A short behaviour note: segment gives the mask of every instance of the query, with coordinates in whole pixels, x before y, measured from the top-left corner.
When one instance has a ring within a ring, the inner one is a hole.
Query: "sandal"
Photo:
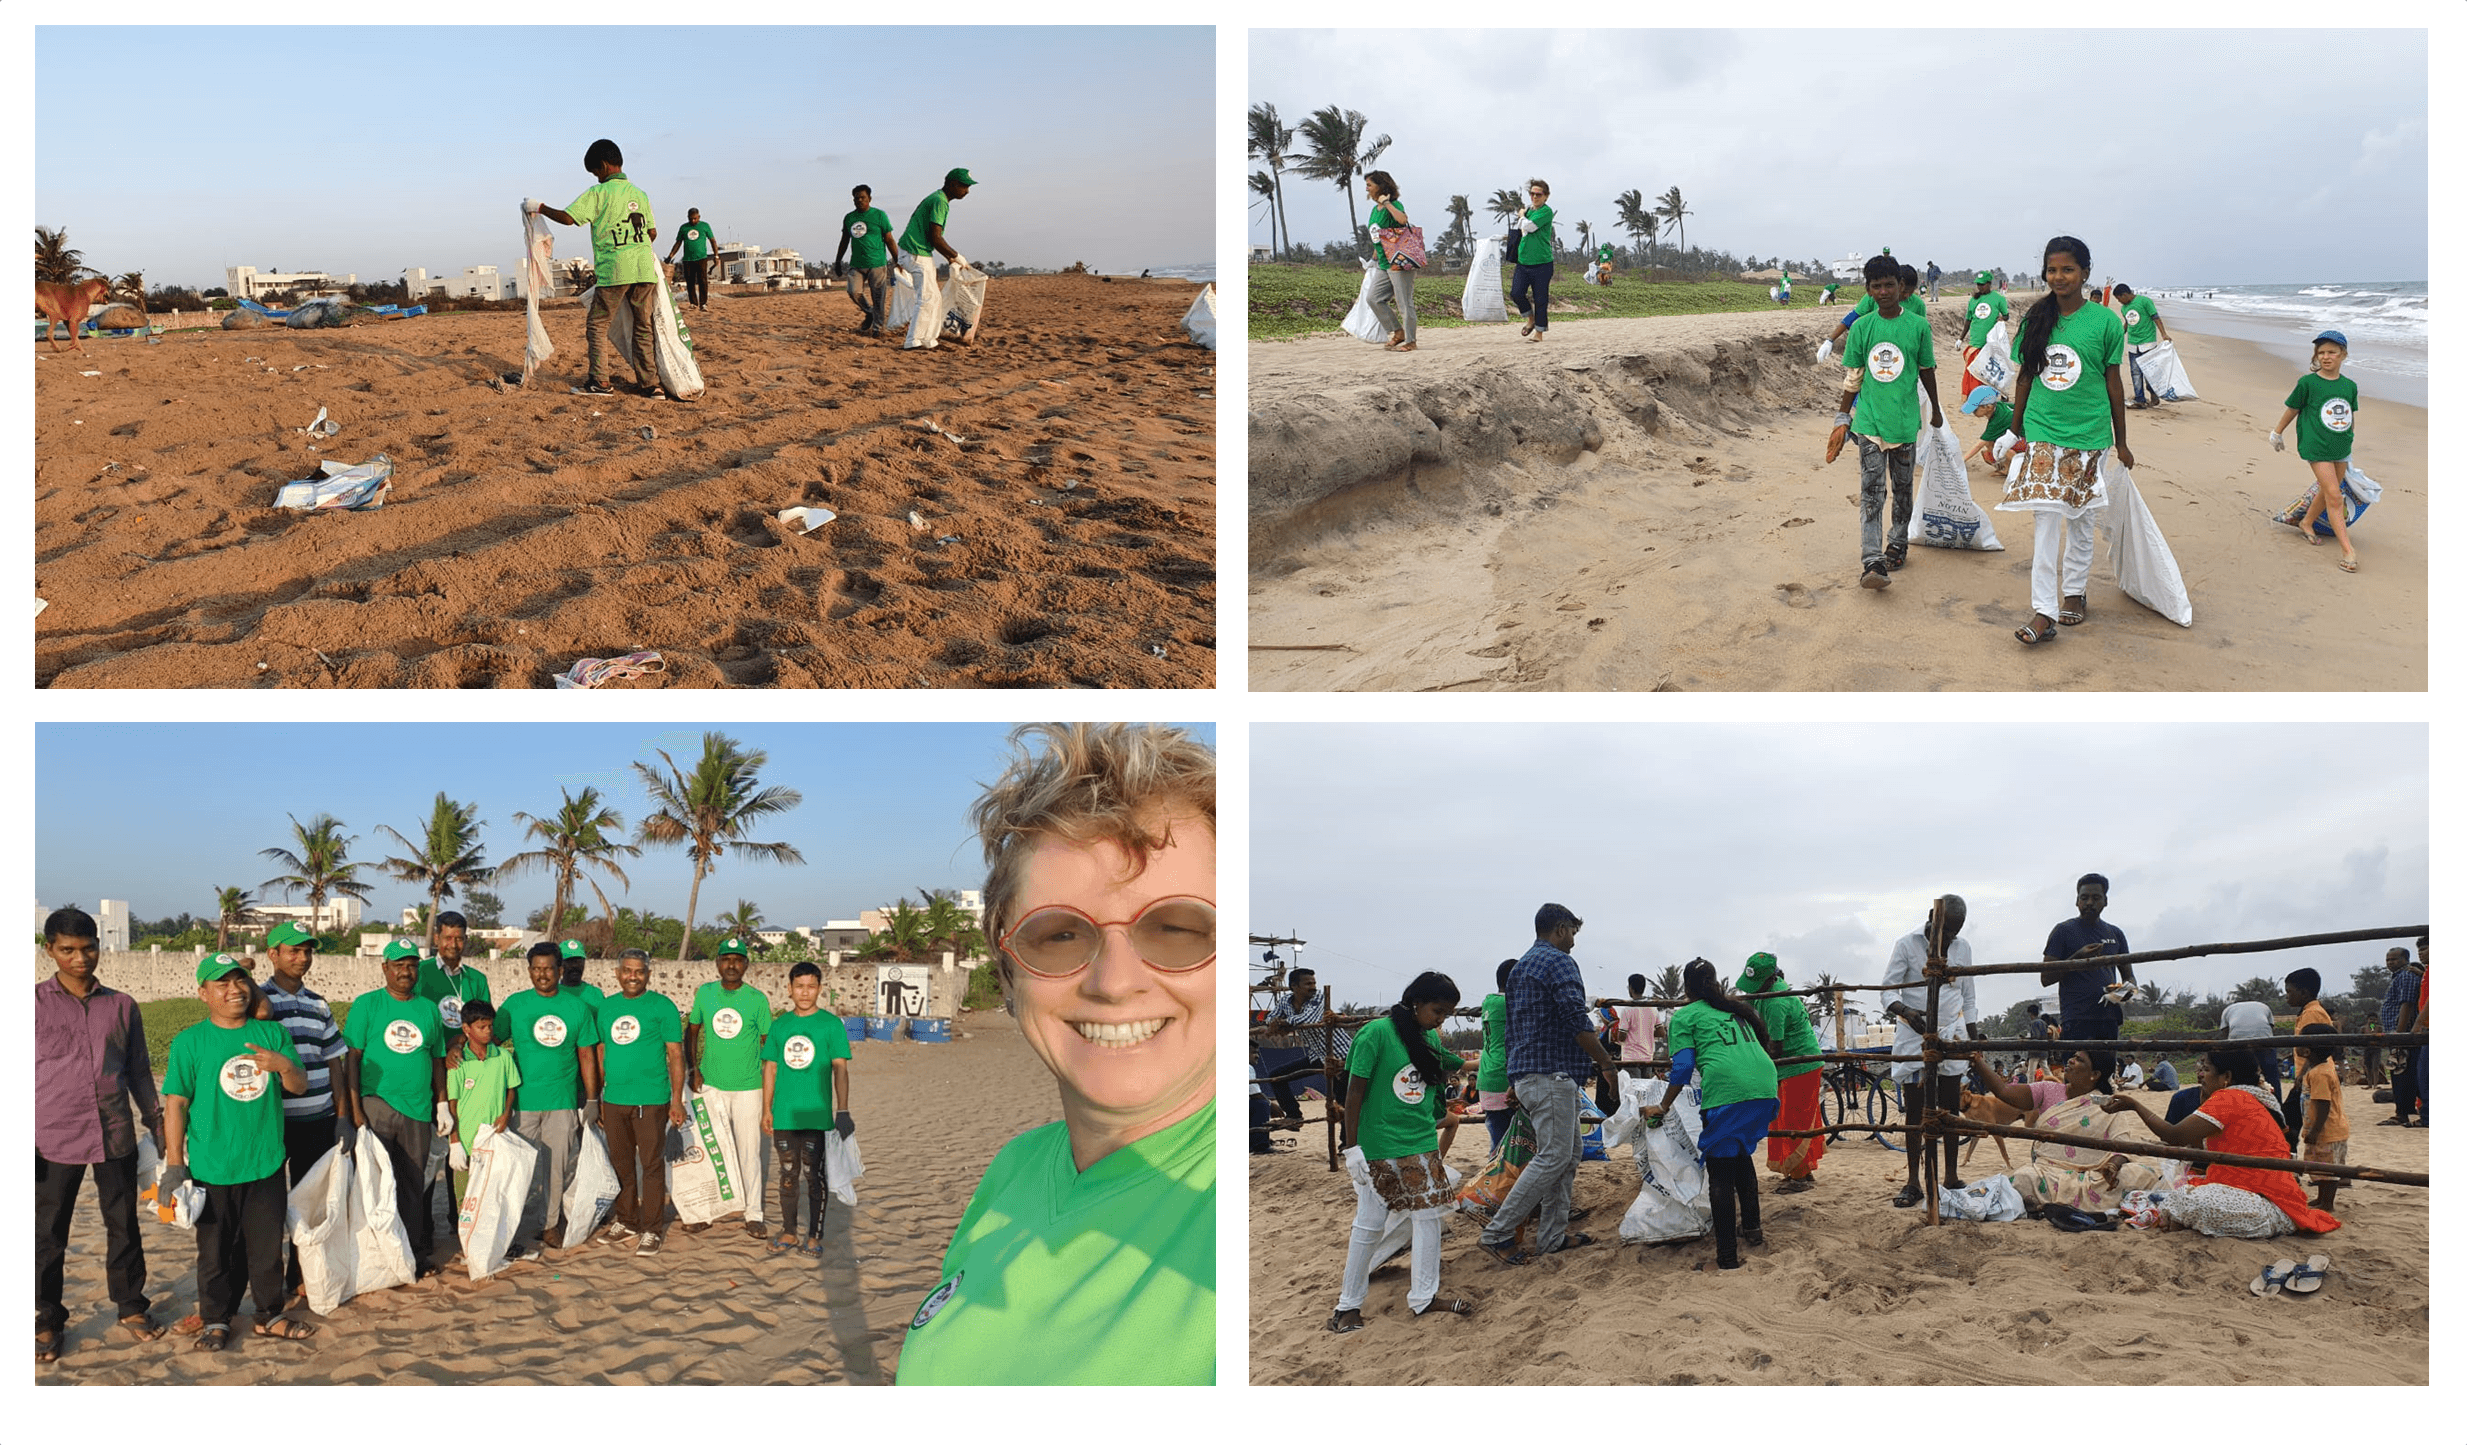
[[[1532,1255],[1515,1247],[1512,1241],[1496,1243],[1477,1240],[1477,1247],[1503,1265],[1520,1266],[1530,1263]]]
[[[213,1353],[222,1351],[228,1342],[229,1329],[227,1325],[202,1326],[197,1338],[191,1345],[192,1351]]]
[[[1908,1208],[1917,1206],[1922,1200],[1921,1190],[1915,1185],[1909,1185],[1900,1191],[1891,1202],[1894,1208]]]
[[[745,1225],[746,1231],[749,1235],[757,1239],[766,1239],[770,1233],[767,1225],[760,1221],[748,1220]]]
[[[39,1330],[36,1333],[36,1349],[35,1360],[37,1364],[54,1362],[59,1358],[63,1337],[63,1332]]]
[[[2293,1268],[2284,1281],[2285,1294],[2308,1297],[2319,1292],[2330,1262],[2327,1256],[2313,1254],[2304,1265]]]
[[[2342,572],[2353,574],[2358,572],[2358,560],[2353,554],[2342,555],[2338,562],[2338,566]]]
[[[803,1240],[794,1233],[783,1232],[770,1241],[770,1250],[775,1253],[792,1252],[803,1248]]]
[[[805,1252],[818,1257],[824,1254],[826,1245],[824,1237],[818,1228],[816,1233],[808,1239],[804,1247]]]
[[[2087,613],[2086,596],[2065,597],[2057,619],[2060,625],[2069,626],[2079,625],[2086,620]]]
[[[1433,1315],[1452,1315],[1460,1317],[1469,1316],[1475,1312],[1473,1306],[1461,1299],[1452,1299],[1443,1303],[1436,1302],[1420,1311],[1415,1312],[1417,1318],[1426,1318]]]
[[[2035,646],[2053,637],[2053,623],[2042,624],[2035,613],[2033,622],[2015,631],[2015,638],[2026,646]]]
[[[140,1342],[148,1342],[160,1338],[165,1331],[156,1325],[148,1314],[141,1313],[119,1319],[118,1325]]]
[[[1365,1322],[1359,1310],[1337,1310],[1332,1313],[1325,1327],[1329,1332],[1340,1334],[1354,1332],[1364,1328]],[[1350,1323],[1346,1322],[1349,1315]]]
[[[1738,1237],[1740,1242],[1745,1245],[1760,1247],[1764,1245],[1765,1241],[1761,1228],[1755,1229],[1740,1229]]]
[[[2250,1292],[2258,1298],[2279,1294],[2297,1267],[2294,1261],[2282,1259],[2268,1268],[2250,1283]]]
[[[1888,571],[1902,570],[1907,564],[1907,547],[1887,547],[1884,554],[1885,565]]]
[[[195,1335],[204,1327],[202,1319],[199,1315],[193,1313],[184,1317],[170,1328],[172,1333],[183,1336]]]
[[[1574,1250],[1592,1245],[1595,1241],[1591,1235],[1582,1233],[1572,1233],[1565,1236],[1561,1244],[1548,1252],[1552,1254]]]
[[[297,1341],[306,1341],[317,1333],[315,1328],[301,1323],[284,1314],[278,1314],[268,1319],[258,1322],[251,1331],[256,1336]]]

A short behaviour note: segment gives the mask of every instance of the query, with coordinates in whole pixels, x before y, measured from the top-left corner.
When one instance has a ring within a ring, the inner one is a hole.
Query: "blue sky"
[[[386,281],[413,265],[441,275],[488,263],[510,272],[520,257],[518,203],[528,195],[561,206],[590,184],[580,159],[592,139],[615,138],[660,220],[662,250],[694,205],[720,234],[829,261],[853,184],[867,183],[898,225],[952,166],[967,166],[982,184],[955,208],[945,234],[971,259],[1050,268],[1081,260],[1109,272],[1206,261],[1214,254],[1214,32],[1211,27],[865,28],[630,27],[616,31],[504,27],[45,27],[35,30],[36,223],[63,227],[97,270],[143,270],[154,284],[222,285],[225,266],[323,270]],[[559,256],[589,254],[584,232],[557,226]],[[100,62],[145,83],[110,87],[94,79]],[[647,96],[619,79],[627,56]]]
[[[328,724],[298,727],[248,724],[41,724],[37,730],[36,888],[42,905],[124,898],[138,918],[211,913],[215,886],[254,886],[281,870],[257,850],[292,844],[287,814],[333,813],[358,840],[349,856],[372,862],[401,850],[376,829],[384,823],[416,840],[438,789],[460,802],[479,802],[490,863],[529,849],[513,811],[548,816],[560,803],[559,787],[597,786],[632,828],[649,808],[631,764],[664,749],[685,768],[700,754],[700,725],[646,724]],[[964,818],[980,787],[1002,771],[1009,724],[724,724],[718,730],[771,756],[761,779],[800,790],[805,801],[754,835],[795,844],[808,860],[801,868],[726,859],[702,888],[700,919],[750,897],[775,925],[821,924],[929,887],[977,888],[983,859]],[[625,865],[635,887],[617,903],[681,916],[691,876],[685,854],[653,849]],[[426,896],[371,869],[362,874],[377,881],[368,916],[386,919]],[[550,901],[551,883],[542,876],[497,887],[513,921]],[[1197,724],[1196,735],[1213,745],[1214,727]]]

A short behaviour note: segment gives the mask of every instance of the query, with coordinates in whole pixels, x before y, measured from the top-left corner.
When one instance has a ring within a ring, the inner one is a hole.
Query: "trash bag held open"
[[[666,285],[651,286],[657,309],[653,327],[656,370],[660,383],[673,398],[684,399],[701,394],[706,388],[688,336]],[[633,307],[622,289],[610,292],[609,340],[618,357],[630,365],[635,363]],[[586,309],[596,301],[598,287],[584,294]]]

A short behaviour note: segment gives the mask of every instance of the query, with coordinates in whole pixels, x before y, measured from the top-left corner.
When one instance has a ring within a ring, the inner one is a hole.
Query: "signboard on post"
[[[929,970],[925,965],[882,965],[877,967],[876,1014],[896,1018],[920,1018],[926,1014]]]

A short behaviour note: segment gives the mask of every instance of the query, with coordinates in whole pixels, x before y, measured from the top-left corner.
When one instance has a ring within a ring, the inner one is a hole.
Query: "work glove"
[[[157,1201],[169,1204],[180,1187],[191,1182],[190,1170],[184,1165],[164,1164],[157,1180]]]
[[[1342,1156],[1347,1173],[1357,1186],[1366,1189],[1372,1188],[1371,1175],[1361,1146],[1355,1145],[1345,1149]]]
[[[836,1112],[834,1126],[841,1139],[845,1140],[853,1136],[856,1127],[851,1112],[844,1110]]]
[[[951,259],[951,265],[954,270],[969,266],[967,259],[961,255],[955,253]]]
[[[469,1160],[467,1152],[463,1144],[458,1139],[450,1146],[448,1162],[451,1169],[457,1171],[467,1171],[469,1167]]]
[[[522,213],[526,216],[537,215],[543,208],[543,203],[534,198],[525,198],[522,202]]]
[[[581,1124],[586,1128],[597,1127],[600,1121],[601,1100],[595,1098],[584,1101],[578,1112]]]
[[[1821,343],[1816,354],[1817,361],[1820,365],[1831,361],[1833,354],[1833,342],[1829,338]]]
[[[438,1138],[445,1138],[453,1133],[453,1124],[451,1118],[441,1109],[435,1120],[435,1133]]]
[[[2005,461],[2012,453],[2019,440],[2015,432],[2009,430],[1998,438],[1992,451],[1993,458],[1999,462]]]
[[[2284,452],[2285,447],[2283,435],[2277,431],[2271,431],[2268,438],[2274,451]]]

